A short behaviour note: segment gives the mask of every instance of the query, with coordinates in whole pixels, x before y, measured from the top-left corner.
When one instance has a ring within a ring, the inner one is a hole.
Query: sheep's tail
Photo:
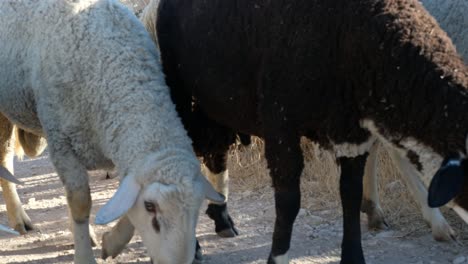
[[[23,158],[25,154],[30,157],[35,157],[39,155],[44,151],[47,146],[46,140],[42,137],[25,131],[15,126],[14,128],[15,142],[15,153],[19,159]]]
[[[161,0],[151,0],[149,4],[144,9],[140,19],[156,45],[158,45],[157,33],[156,29],[157,13],[159,2]]]

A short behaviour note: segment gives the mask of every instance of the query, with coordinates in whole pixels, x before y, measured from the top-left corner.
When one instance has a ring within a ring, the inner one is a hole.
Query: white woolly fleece
[[[158,51],[145,29],[134,15],[116,0],[57,1],[53,0],[7,0],[0,2],[0,77],[0,111],[21,128],[47,137],[51,150],[57,158],[70,151],[87,169],[106,168],[114,164],[124,174],[147,155],[162,149],[179,148],[192,152],[191,143],[176,112],[162,74]]]

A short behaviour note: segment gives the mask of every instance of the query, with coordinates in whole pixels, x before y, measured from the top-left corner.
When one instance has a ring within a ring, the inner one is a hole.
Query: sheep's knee
[[[91,206],[91,197],[89,187],[87,188],[81,188],[77,190],[67,190],[67,199],[72,220],[71,224],[74,240],[75,250],[74,263],[96,263],[93,255],[92,246],[92,241],[90,234],[89,218]]]
[[[72,218],[75,223],[80,224],[88,221],[89,219],[91,207],[92,203],[91,198],[89,187],[83,191],[83,189],[77,190],[71,190],[67,191],[67,199],[70,211]]]

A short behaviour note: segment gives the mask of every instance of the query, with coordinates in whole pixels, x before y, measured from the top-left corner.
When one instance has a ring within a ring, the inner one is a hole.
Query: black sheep
[[[398,151],[403,158],[407,158],[424,175],[433,179],[430,190],[429,205],[440,206],[450,201],[457,206],[456,211],[468,222],[468,177],[465,173],[466,139],[468,131],[468,70],[456,52],[450,40],[417,0],[331,0],[327,1],[307,0],[288,1],[282,0],[210,0],[160,0],[156,21],[157,35],[167,82],[171,89],[172,97],[199,154],[204,157],[209,168],[215,172],[225,170],[225,156],[227,148],[235,139],[236,133],[256,135],[265,139],[265,152],[274,188],[277,214],[269,263],[287,263],[292,227],[300,206],[300,177],[303,166],[303,158],[299,143],[300,137],[304,136],[335,152],[341,168],[340,192],[343,206],[344,230],[342,249],[342,263],[364,263],[360,235],[359,212],[362,194],[362,175],[367,153],[376,137]]]

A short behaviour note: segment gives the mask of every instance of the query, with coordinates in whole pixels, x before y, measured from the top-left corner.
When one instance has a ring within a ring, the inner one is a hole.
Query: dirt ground
[[[71,234],[68,228],[66,203],[62,186],[47,155],[34,159],[27,159],[16,162],[16,174],[25,184],[18,188],[26,210],[38,229],[24,236],[0,236],[0,263],[72,263],[74,253]],[[205,216],[203,206],[198,227],[198,236],[204,251],[204,264],[264,263],[269,252],[275,213],[272,194],[267,185],[262,189],[251,190],[243,188],[234,174],[231,181],[230,212],[241,234],[237,238],[225,239],[215,236],[213,222]],[[368,264],[413,263],[417,264],[444,263],[468,263],[468,241],[464,237],[457,243],[436,243],[425,226],[418,232],[408,231],[403,228],[394,228],[383,232],[367,231],[363,219],[363,246]],[[295,224],[290,254],[292,263],[300,264],[307,263],[339,263],[341,232],[341,217],[336,213],[340,208],[323,208],[318,211],[302,209]],[[97,209],[110,198],[117,186],[117,179],[106,180],[104,171],[91,172],[92,189],[94,206],[92,220]],[[136,236],[123,253],[115,259],[104,261],[98,258],[98,263],[149,263],[142,241]],[[4,201],[0,198],[0,223],[7,223]],[[111,226],[94,226],[98,237]],[[94,251],[96,258],[100,256],[101,250],[99,246]]]

